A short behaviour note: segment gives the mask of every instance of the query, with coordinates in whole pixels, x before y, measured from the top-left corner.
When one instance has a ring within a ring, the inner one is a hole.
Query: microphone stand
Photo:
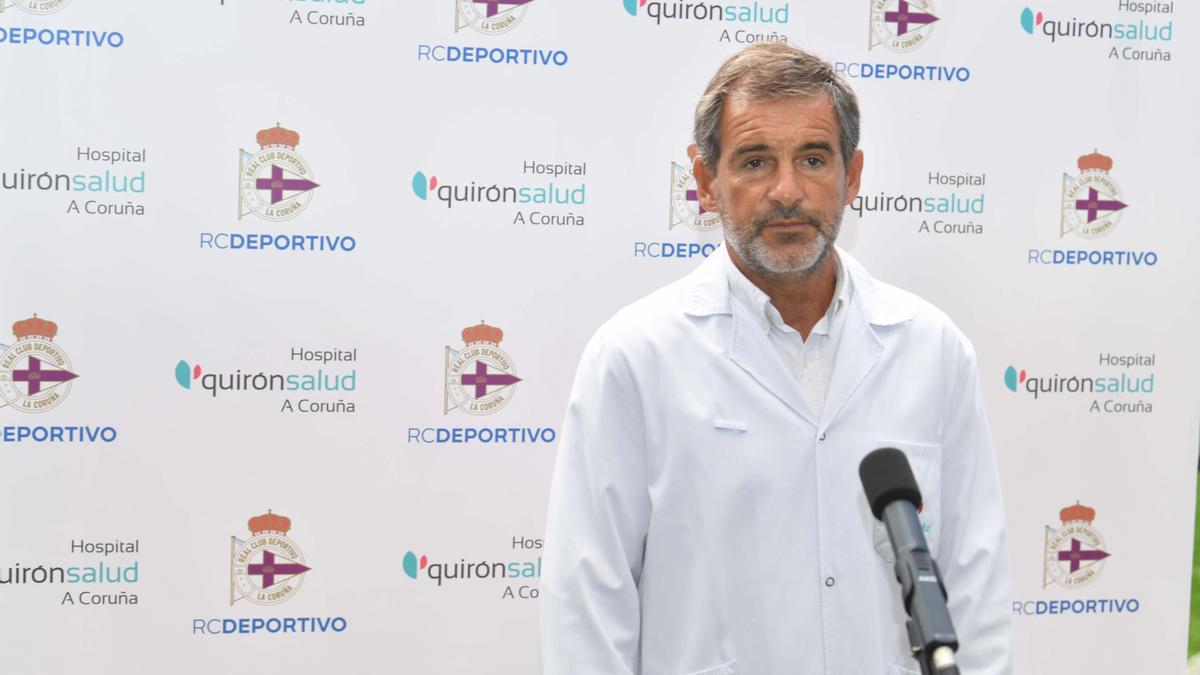
[[[922,675],[960,675],[954,659],[954,651],[959,645],[946,605],[946,593],[937,564],[924,546],[923,533],[913,505],[898,500],[884,508],[884,514],[898,531],[889,530],[889,536],[895,550],[899,541],[920,542],[920,544],[896,551],[895,574],[901,586],[903,603],[909,618],[906,625],[913,656],[920,664]],[[902,535],[902,530],[909,530],[907,536]]]

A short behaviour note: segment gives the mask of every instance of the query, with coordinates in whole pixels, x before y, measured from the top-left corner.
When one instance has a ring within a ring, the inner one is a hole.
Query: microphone
[[[913,655],[920,665],[922,675],[960,675],[955,660],[955,652],[959,646],[946,603],[946,591],[937,565],[930,554],[917,513],[922,498],[906,456],[899,449],[883,448],[872,451],[860,462],[859,473],[872,513],[885,524],[890,541],[896,554],[895,573],[900,584],[904,607],[909,617],[906,626]]]

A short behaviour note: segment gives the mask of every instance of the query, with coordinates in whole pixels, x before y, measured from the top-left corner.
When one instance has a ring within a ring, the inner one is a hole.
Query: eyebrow
[[[800,151],[823,150],[831,154],[834,154],[834,149],[829,143],[822,141],[817,141],[815,142],[810,142],[803,145],[799,148]]]
[[[812,141],[804,144],[797,149],[800,152],[805,152],[813,150],[822,150],[833,155],[834,149],[830,144],[823,141]],[[740,147],[735,150],[732,156],[737,157],[741,155],[759,152],[771,149],[767,144],[759,143]]]
[[[748,154],[758,152],[769,149],[768,145],[759,143],[753,145],[743,146],[738,148],[734,151],[733,156],[736,157],[740,155]]]

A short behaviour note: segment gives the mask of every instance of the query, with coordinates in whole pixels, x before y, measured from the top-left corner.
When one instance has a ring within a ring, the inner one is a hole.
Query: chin
[[[812,273],[819,269],[828,258],[832,248],[818,248],[807,247],[797,251],[770,251],[760,259],[765,269],[774,274],[800,275],[804,276]]]

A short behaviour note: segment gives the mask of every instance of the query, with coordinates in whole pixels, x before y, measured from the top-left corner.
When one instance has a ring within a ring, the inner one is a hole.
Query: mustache
[[[771,222],[786,221],[797,221],[811,224],[824,234],[828,235],[829,231],[828,225],[819,214],[794,205],[787,207],[777,207],[768,212],[753,219],[751,223],[755,234],[760,234]]]

